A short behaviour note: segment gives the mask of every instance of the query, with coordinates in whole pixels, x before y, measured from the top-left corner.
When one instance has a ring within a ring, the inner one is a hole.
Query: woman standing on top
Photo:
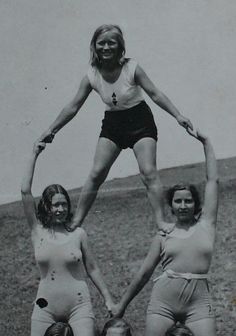
[[[196,188],[192,185],[176,185],[168,191],[168,202],[176,219],[173,231],[169,234],[160,232],[155,236],[149,250],[148,254],[139,271],[128,287],[120,302],[112,308],[113,317],[122,317],[129,303],[141,290],[150,278],[156,266],[161,262],[164,273],[159,277],[155,281],[147,311],[146,328],[146,336],[164,336],[167,330],[177,322],[185,323],[195,336],[216,336],[215,318],[211,302],[207,277],[211,262],[215,240],[218,205],[218,180],[216,160],[210,140],[199,131],[195,132],[189,130],[190,134],[197,138],[203,145],[206,161],[206,174],[207,180],[205,188],[204,203],[201,211],[200,199]],[[158,202],[157,207],[162,206]]]
[[[99,139],[97,145],[93,166],[81,193],[71,229],[81,225],[96,197],[99,188],[106,178],[112,165],[122,150],[129,147],[133,149],[134,154],[137,160],[142,180],[146,187],[148,195],[157,223],[161,223],[162,213],[157,211],[155,205],[158,200],[158,189],[162,188],[156,165],[156,156],[157,130],[151,110],[143,98],[142,89],[146,92],[149,97],[159,106],[173,116],[181,126],[193,128],[191,122],[180,114],[176,107],[170,101],[152,82],[141,67],[134,59],[125,58],[125,44],[122,32],[119,26],[113,25],[102,25],[95,32],[90,43],[91,59],[91,65],[87,73],[80,83],[79,90],[74,98],[62,111],[49,128],[40,137],[41,141],[51,142],[57,132],[69,122],[78,112],[93,89],[98,93],[106,106],[106,110]]]

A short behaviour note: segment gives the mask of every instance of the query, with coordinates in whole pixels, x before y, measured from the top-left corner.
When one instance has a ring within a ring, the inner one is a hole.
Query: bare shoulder
[[[82,228],[81,227],[77,227],[74,232],[79,238],[82,242],[83,241],[87,240],[87,235],[86,231]]]

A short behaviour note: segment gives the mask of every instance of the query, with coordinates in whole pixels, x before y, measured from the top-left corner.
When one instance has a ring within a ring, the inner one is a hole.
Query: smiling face
[[[51,210],[50,208],[51,215],[51,219],[54,224],[64,224],[66,221],[68,217],[68,203],[64,195],[60,193],[56,193],[52,198],[51,203]]]
[[[194,217],[195,203],[192,194],[189,190],[185,189],[181,190],[179,190],[175,191],[172,201],[172,208],[173,212],[176,216],[179,222],[183,222],[183,223],[187,222],[192,221]]]
[[[101,34],[98,37],[95,45],[96,51],[100,60],[105,62],[109,61],[109,62],[118,60],[119,52],[119,45],[116,34],[114,31],[109,31]]]

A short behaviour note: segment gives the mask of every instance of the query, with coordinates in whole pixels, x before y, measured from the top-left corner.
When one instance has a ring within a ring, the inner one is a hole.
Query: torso
[[[143,97],[141,87],[138,86],[135,81],[135,71],[137,64],[137,62],[131,59],[127,59],[125,63],[121,66],[111,71],[106,70],[102,69],[101,70],[94,67],[90,67],[88,71],[88,78],[93,89],[98,93],[105,104],[105,109],[109,111],[115,111],[128,109],[138,104],[144,100]]]
[[[163,269],[171,269],[174,271],[182,273],[192,273],[203,274],[207,273],[209,269],[213,251],[214,245],[214,235],[208,227],[200,220],[197,223],[185,230],[179,228],[175,228],[170,234],[163,235],[161,238],[162,251],[161,252],[161,260]]]
[[[51,282],[52,281],[61,279],[62,281],[78,280],[84,279],[82,256],[80,247],[81,243],[79,230],[72,232],[61,233],[57,232],[54,234],[49,230],[41,225],[38,225],[36,229],[32,234],[32,240],[34,248],[36,261],[40,271],[41,279],[42,280]]]

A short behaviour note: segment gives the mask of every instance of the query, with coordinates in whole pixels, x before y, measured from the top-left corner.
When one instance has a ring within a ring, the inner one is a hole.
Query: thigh
[[[190,328],[194,335],[195,336],[216,336],[216,329],[215,318],[207,318],[188,323],[185,324]]]
[[[56,321],[41,322],[43,321],[32,320],[31,323],[31,336],[44,336],[45,333],[48,327],[49,329],[50,325]]]
[[[143,138],[140,140],[134,145],[133,150],[134,153],[138,163],[140,172],[143,173],[148,170],[152,169],[156,169],[156,142],[154,139],[150,138]]]
[[[101,137],[98,141],[96,148],[93,165],[93,169],[97,171],[103,171],[109,169],[114,162],[118,156],[120,154],[121,150],[114,142],[106,138]]]
[[[72,328],[74,335],[75,336],[82,336],[80,335],[87,336],[95,336],[95,330],[94,319],[90,317],[86,317],[88,318],[81,318],[76,321],[70,322],[69,322]]]
[[[158,314],[148,314],[146,320],[146,325],[145,336],[164,336],[167,330],[174,325],[174,321],[173,320]]]

